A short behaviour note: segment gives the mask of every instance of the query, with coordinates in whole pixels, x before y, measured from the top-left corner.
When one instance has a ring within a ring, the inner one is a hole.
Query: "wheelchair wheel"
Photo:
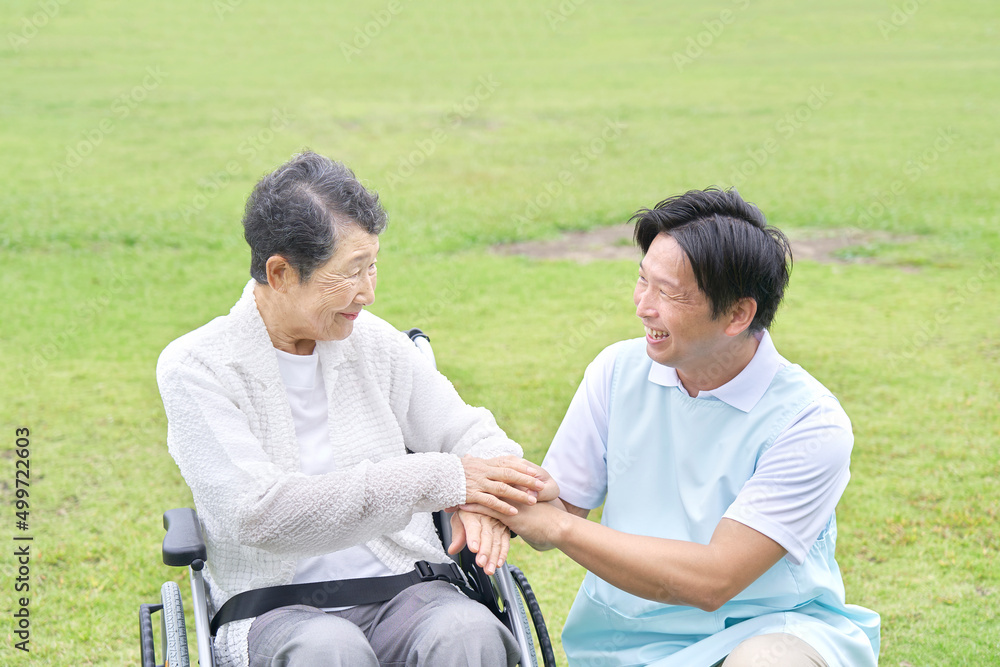
[[[190,667],[190,663],[188,651],[186,628],[180,591],[176,582],[168,581],[161,588],[161,631],[164,656],[164,667]]]
[[[525,611],[525,607],[521,594],[515,593],[514,597],[518,609],[517,620],[521,623],[531,656],[531,663],[527,665],[522,665],[519,667],[537,667],[537,656],[533,639],[531,623],[529,617]]]
[[[521,618],[525,625],[525,631],[529,641],[532,642],[532,628],[527,626],[527,619],[529,615],[538,639],[538,647],[541,653],[544,667],[555,667],[556,664],[549,634],[539,605],[526,577],[519,568],[510,564],[509,569],[520,595],[515,596],[518,604],[522,611]],[[525,605],[529,614],[523,614]]]

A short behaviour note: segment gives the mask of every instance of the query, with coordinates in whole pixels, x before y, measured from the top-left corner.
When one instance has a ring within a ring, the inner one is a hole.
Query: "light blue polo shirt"
[[[563,644],[572,665],[712,665],[750,636],[775,632],[793,633],[814,647],[832,665],[876,665],[879,642],[879,615],[846,603],[842,580],[834,557],[836,526],[833,510],[849,478],[850,424],[832,395],[806,372],[780,358],[765,332],[753,360],[736,379],[712,392],[688,397],[674,371],[649,360],[643,338],[624,342],[603,353],[596,371],[592,365],[543,464],[559,482],[564,500],[582,507],[595,508],[606,495],[602,524],[625,532],[707,544],[719,521],[725,516],[757,529],[786,548],[788,555],[716,612],[649,601],[624,592],[588,572],[564,628]],[[587,481],[586,470],[595,467],[602,468]]]

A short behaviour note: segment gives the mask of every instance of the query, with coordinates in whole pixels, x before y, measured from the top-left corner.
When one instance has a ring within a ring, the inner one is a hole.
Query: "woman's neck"
[[[286,328],[288,324],[295,321],[295,316],[290,310],[281,295],[275,292],[269,285],[257,283],[254,287],[254,294],[257,307],[272,343],[275,348],[291,354],[302,355],[311,355],[315,348],[315,340],[303,338],[293,331]]]

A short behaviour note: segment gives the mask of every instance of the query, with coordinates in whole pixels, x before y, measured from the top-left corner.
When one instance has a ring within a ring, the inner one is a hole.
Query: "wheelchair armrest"
[[[166,531],[162,546],[163,563],[167,565],[183,567],[191,565],[197,561],[205,562],[207,555],[207,549],[202,535],[199,521],[195,510],[188,508],[177,508],[165,512],[163,516],[163,524]]]

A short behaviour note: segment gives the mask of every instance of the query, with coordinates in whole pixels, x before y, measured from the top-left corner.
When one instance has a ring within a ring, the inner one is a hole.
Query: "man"
[[[588,368],[543,464],[561,488],[559,500],[521,508],[517,516],[497,516],[538,549],[557,547],[589,570],[566,622],[562,642],[572,665],[723,665],[727,667],[775,665],[875,666],[879,648],[879,615],[847,603],[834,552],[836,534],[835,507],[847,484],[853,438],[850,421],[832,394],[809,374],[779,356],[767,332],[789,279],[790,251],[786,237],[734,191],[710,189],[673,197],[634,215],[635,237],[643,252],[634,299],[646,336],[608,346]],[[585,518],[604,501],[601,525]]]

